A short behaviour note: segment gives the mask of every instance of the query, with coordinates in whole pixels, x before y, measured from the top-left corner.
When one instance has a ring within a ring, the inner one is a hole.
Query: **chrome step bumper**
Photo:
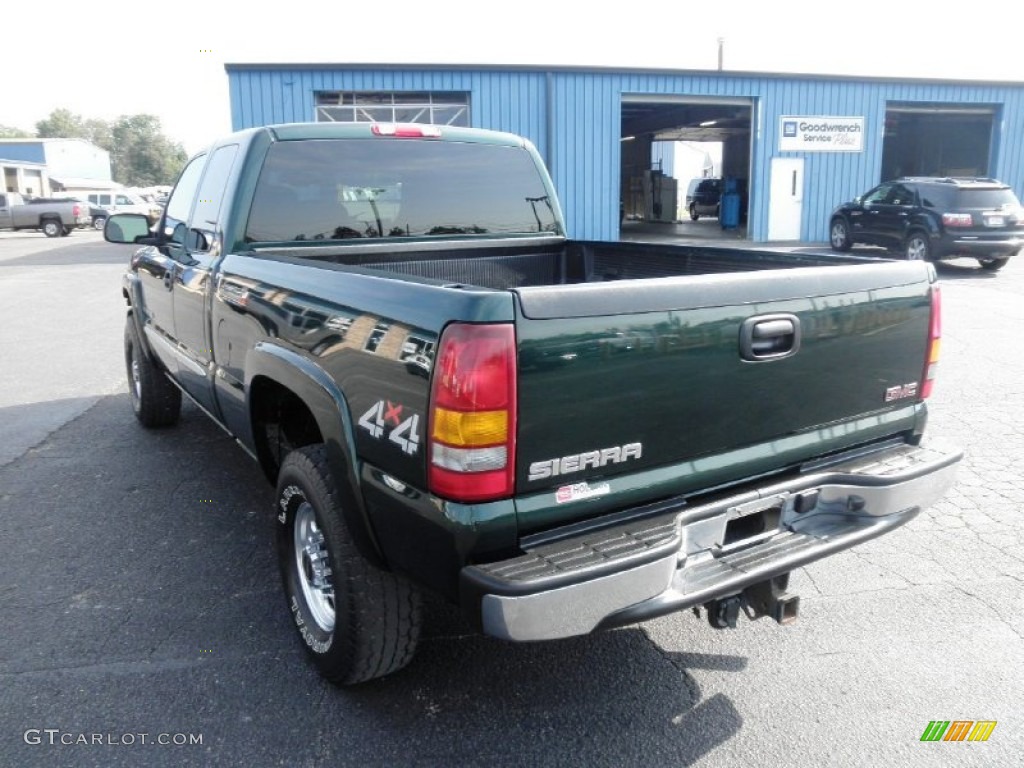
[[[693,507],[679,501],[653,505],[619,525],[546,543],[508,561],[464,567],[461,576],[464,602],[478,603],[483,629],[488,635],[516,641],[555,639],[589,633],[595,629],[636,622],[736,594],[749,587],[896,529],[940,498],[952,484],[962,453],[957,449],[927,444],[920,446],[898,445],[786,481]]]

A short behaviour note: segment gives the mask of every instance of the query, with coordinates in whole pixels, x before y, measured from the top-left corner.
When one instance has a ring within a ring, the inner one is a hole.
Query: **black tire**
[[[130,313],[127,318],[124,336],[125,355],[131,404],[137,418],[146,428],[155,428],[172,426],[179,420],[181,408],[181,391],[170,382],[162,370],[149,358],[141,344],[133,318]]]
[[[46,236],[53,238],[61,236],[63,231],[63,225],[59,219],[45,219],[41,224],[41,229]]]
[[[279,562],[288,606],[305,648],[323,677],[337,685],[351,685],[390,674],[408,665],[414,654],[420,634],[421,604],[419,591],[403,578],[375,567],[360,554],[344,522],[339,496],[328,465],[325,445],[317,444],[292,451],[284,460],[278,478],[276,503]]]
[[[93,228],[100,231],[104,230],[106,221],[106,217],[102,216],[97,216],[92,218],[92,224]]]
[[[916,231],[909,235],[904,245],[904,256],[909,261],[929,261],[931,256],[931,245],[928,237],[924,232]]]
[[[65,236],[65,237],[71,234],[72,228],[67,226],[65,226],[62,230],[61,236]]]
[[[692,221],[696,221],[699,220],[699,215],[696,209],[695,204],[691,204],[689,208],[689,215]]]
[[[979,263],[982,268],[991,271],[999,271],[1006,265],[1010,258],[1004,258],[1000,259],[996,258],[990,258],[984,259],[978,258]]]
[[[833,250],[844,252],[850,250],[852,246],[852,241],[850,234],[849,226],[845,219],[838,217],[833,219],[830,225],[830,245]]]

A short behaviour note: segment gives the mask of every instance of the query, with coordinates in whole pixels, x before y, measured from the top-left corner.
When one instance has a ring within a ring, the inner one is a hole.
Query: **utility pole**
[[[723,62],[724,40],[723,36],[717,38],[718,48],[718,70],[721,71],[723,70]]]

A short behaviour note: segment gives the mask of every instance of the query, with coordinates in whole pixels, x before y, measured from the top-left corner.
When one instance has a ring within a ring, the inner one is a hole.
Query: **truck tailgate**
[[[613,481],[657,468],[670,469],[671,480],[656,475],[663,486],[648,482],[649,493],[683,493],[750,477],[752,467],[767,473],[801,460],[914,428],[922,414],[918,395],[929,335],[931,267],[921,263],[883,263],[875,265],[844,265],[518,289],[519,400],[516,477],[523,529],[588,516],[630,484]],[[531,494],[544,515],[529,517]],[[643,500],[634,482],[632,503]],[[552,513],[552,490],[559,512]],[[730,476],[732,463],[742,475]]]

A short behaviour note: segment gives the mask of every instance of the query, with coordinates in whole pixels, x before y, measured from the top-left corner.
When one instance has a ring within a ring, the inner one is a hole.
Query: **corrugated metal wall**
[[[233,128],[238,129],[275,123],[313,120],[315,91],[469,91],[472,126],[513,132],[528,137],[548,161],[573,238],[616,239],[619,225],[621,104],[623,95],[689,96],[751,99],[753,105],[749,224],[750,238],[759,242],[767,237],[771,158],[792,156],[805,158],[805,185],[801,235],[804,240],[821,241],[827,238],[828,215],[835,205],[867,190],[879,181],[887,102],[986,105],[996,108],[992,155],[992,173],[1024,193],[1024,142],[1015,139],[1024,134],[1024,86],[846,79],[723,73],[626,72],[560,69],[528,69],[291,67],[228,65]],[[779,132],[781,115],[863,117],[865,121],[864,149],[860,152],[779,152]]]

